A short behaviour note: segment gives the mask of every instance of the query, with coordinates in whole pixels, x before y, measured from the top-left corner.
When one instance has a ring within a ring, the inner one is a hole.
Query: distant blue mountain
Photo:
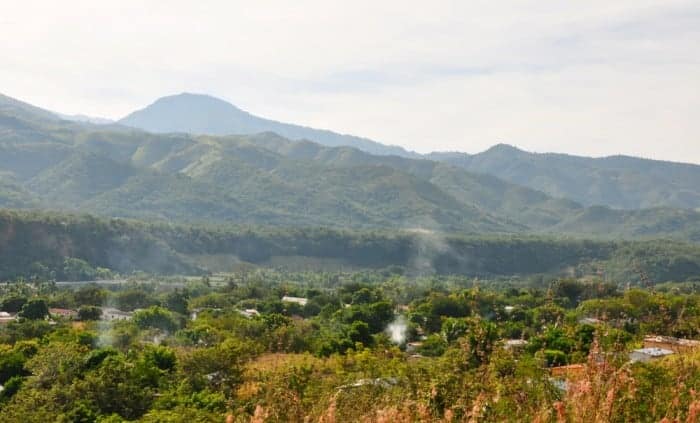
[[[119,121],[120,124],[158,133],[171,133],[175,132],[197,134],[224,135],[247,135],[271,131],[291,140],[308,140],[327,146],[350,146],[373,154],[384,155],[395,155],[405,157],[420,157],[417,153],[410,152],[398,146],[389,146],[364,138],[270,120],[252,115],[223,100],[207,95],[184,93],[177,95],[163,97],[143,109],[133,112]]]

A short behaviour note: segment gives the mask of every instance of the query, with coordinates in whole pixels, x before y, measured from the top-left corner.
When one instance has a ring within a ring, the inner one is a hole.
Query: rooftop
[[[668,355],[674,354],[674,352],[670,350],[660,348],[656,348],[654,347],[652,348],[643,348],[634,350],[633,352],[647,355],[653,357],[660,357]]]
[[[644,342],[664,343],[692,347],[700,347],[700,341],[673,337],[669,336],[653,335],[649,335],[644,338]]]
[[[309,299],[301,297],[283,296],[282,300],[283,302],[287,302],[296,303],[302,306],[304,306],[307,304],[308,300]]]

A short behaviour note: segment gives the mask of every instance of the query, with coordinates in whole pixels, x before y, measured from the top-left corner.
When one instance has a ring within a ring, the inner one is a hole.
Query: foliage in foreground
[[[541,288],[524,284],[487,289],[469,280],[454,278],[409,278],[368,273],[329,274],[315,273],[298,274],[268,271],[227,275],[221,279],[144,281],[105,287],[90,285],[64,290],[49,283],[27,284],[20,282],[0,286],[0,309],[40,310],[0,327],[0,421],[116,422],[127,421],[160,422],[220,422],[229,417],[237,422],[317,421],[322,422],[369,421],[399,422],[524,421],[555,422],[697,421],[700,410],[700,352],[649,363],[628,363],[627,350],[637,347],[643,335],[653,333],[700,338],[700,297],[694,284],[665,285],[654,291],[639,289],[621,290],[607,283],[559,279]],[[582,363],[587,370],[563,390],[549,377],[551,365]],[[135,311],[130,321],[104,321],[94,308],[109,305]],[[43,307],[65,307],[86,310],[72,319],[43,317]],[[392,343],[387,328],[390,323],[404,325],[404,339]],[[522,349],[505,348],[502,340],[510,338],[528,340]],[[286,295],[308,298],[306,306],[280,301]],[[260,316],[243,316],[246,309],[258,309]],[[582,317],[601,319],[594,327]]]

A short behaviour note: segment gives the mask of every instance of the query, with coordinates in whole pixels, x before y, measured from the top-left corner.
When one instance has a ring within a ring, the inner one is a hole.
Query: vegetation
[[[568,198],[588,206],[600,205],[620,209],[631,209],[669,207],[684,209],[696,209],[700,207],[700,194],[697,187],[700,180],[700,167],[692,164],[667,162],[624,156],[593,158],[551,153],[545,154],[530,153],[509,145],[499,144],[481,153],[472,155],[461,153],[432,153],[427,158],[452,164],[473,172],[494,175],[507,181],[545,192],[555,197]]]
[[[139,271],[156,274],[199,274],[230,270],[243,266],[281,267],[289,269],[315,267],[321,269],[390,269],[397,267],[408,274],[459,274],[486,278],[519,276],[544,277],[548,275],[599,276],[622,283],[644,284],[693,279],[700,273],[700,249],[697,245],[666,241],[622,242],[577,240],[568,238],[513,236],[461,236],[419,232],[355,232],[325,229],[283,229],[273,228],[181,226],[61,214],[0,212],[0,278],[24,277],[31,279],[80,280],[111,279],[115,274],[130,275]]]
[[[213,98],[185,95],[162,100],[122,122],[156,131],[217,132],[220,136],[147,133],[121,126],[68,122],[51,113],[0,95],[0,319],[0,421],[53,422],[395,422],[521,421],[550,422],[700,421],[700,348],[678,349],[668,357],[639,362],[629,356],[651,334],[700,340],[700,213],[697,208],[697,167],[617,158],[589,160],[560,156],[532,156],[503,145],[479,156],[433,155],[430,160],[370,141],[258,119]],[[257,132],[272,129],[294,139],[309,136],[332,147]],[[399,152],[401,156],[375,155],[339,145],[347,142],[380,154]],[[183,102],[198,102],[198,113],[182,113]],[[227,135],[238,117],[237,127],[252,135]],[[621,210],[592,205],[590,201],[635,209]]]
[[[694,241],[700,240],[700,213],[690,209],[655,208],[633,212],[582,206],[559,191],[553,196],[485,174],[470,173],[458,166],[424,159],[370,154],[350,147],[327,147],[307,141],[291,141],[269,132],[247,135],[212,136],[172,134],[151,134],[114,125],[100,126],[64,121],[16,101],[0,98],[0,206],[19,208],[46,208],[95,213],[104,216],[168,220],[191,223],[225,223],[304,227],[317,226],[362,229],[406,229],[476,233],[526,233],[541,232],[572,233],[610,237],[670,237]],[[674,191],[692,199],[695,179],[670,175],[691,185]],[[673,206],[677,203],[654,200],[644,206]]]
[[[104,305],[120,303],[126,309],[150,303],[127,320],[101,320],[53,317],[54,322],[26,317],[0,327],[0,415],[2,421],[112,422],[117,421],[223,421],[228,415],[236,421],[511,421],[514,417],[520,421],[696,421],[699,412],[700,354],[690,353],[648,363],[628,363],[626,351],[638,346],[644,335],[651,333],[700,338],[700,284],[694,283],[660,285],[657,290],[625,289],[599,281],[556,279],[544,285],[534,280],[482,283],[463,277],[409,277],[372,272],[336,273],[296,273],[256,270],[219,275],[215,278],[133,280],[127,284],[59,288],[47,282],[13,282],[0,286],[3,307],[23,301],[22,311],[47,306],[92,310],[97,299]],[[582,362],[589,369],[564,389],[550,375],[549,367]],[[504,339],[527,340],[523,348],[506,348]],[[307,298],[306,305],[281,301],[284,295]],[[600,318],[592,324],[582,318]],[[242,313],[255,308],[259,314]]]

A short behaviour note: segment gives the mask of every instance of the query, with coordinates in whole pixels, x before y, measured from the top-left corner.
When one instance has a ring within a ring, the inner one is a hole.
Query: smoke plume
[[[406,340],[408,326],[406,320],[403,316],[399,316],[387,326],[386,331],[392,342],[398,345],[404,344]]]

